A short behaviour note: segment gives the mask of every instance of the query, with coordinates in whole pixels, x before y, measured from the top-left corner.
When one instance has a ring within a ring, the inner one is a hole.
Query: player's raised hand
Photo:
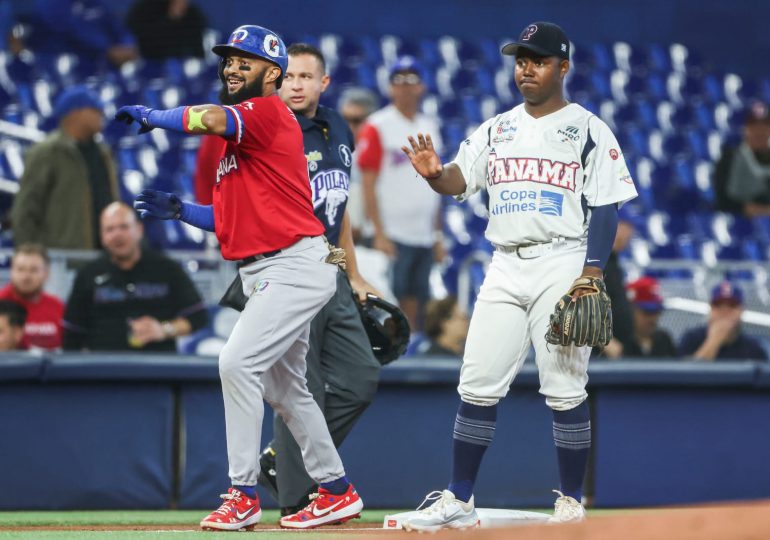
[[[429,180],[438,178],[443,171],[443,165],[439,157],[434,148],[432,140],[429,134],[418,133],[417,139],[411,136],[407,137],[411,147],[402,146],[402,150],[409,158],[414,168],[419,175]]]

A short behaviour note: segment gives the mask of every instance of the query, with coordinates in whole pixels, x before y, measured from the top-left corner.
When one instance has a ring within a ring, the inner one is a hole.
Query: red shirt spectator
[[[209,205],[213,204],[213,190],[216,183],[217,175],[217,168],[227,142],[223,138],[216,136],[202,136],[201,143],[197,154],[196,163],[196,168],[194,178],[194,188],[196,200],[201,204],[205,205]]]
[[[12,301],[26,308],[27,314],[22,341],[22,348],[59,349],[62,344],[62,321],[64,310],[64,303],[58,298],[42,290],[49,275],[49,258],[43,246],[32,244],[22,244],[14,252],[11,268],[11,282],[0,290],[0,299]]]

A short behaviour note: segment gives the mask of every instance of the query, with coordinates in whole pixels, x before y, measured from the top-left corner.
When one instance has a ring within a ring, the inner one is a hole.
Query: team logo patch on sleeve
[[[349,147],[345,144],[341,144],[338,149],[340,158],[345,167],[350,167],[352,163],[352,153]]]

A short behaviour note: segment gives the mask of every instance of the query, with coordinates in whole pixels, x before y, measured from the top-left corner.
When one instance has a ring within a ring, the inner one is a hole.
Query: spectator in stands
[[[367,88],[359,87],[353,87],[345,90],[341,95],[338,102],[338,111],[347,122],[356,140],[358,139],[361,128],[368,118],[379,106],[379,100],[376,94]]]
[[[64,304],[59,298],[44,291],[44,287],[49,277],[50,261],[46,248],[39,244],[21,244],[15,248],[11,263],[10,282],[0,290],[0,300],[7,300],[15,302],[25,308],[27,314],[23,335],[22,348],[54,350],[62,347],[62,331],[61,322],[64,311]]]
[[[456,297],[450,296],[443,299],[429,301],[426,307],[425,324],[425,334],[429,340],[429,347],[421,352],[420,356],[438,356],[458,358],[462,358],[469,325],[469,319],[467,315],[458,303]]]
[[[406,56],[398,59],[390,69],[390,90],[391,104],[372,114],[360,132],[357,153],[357,161],[362,173],[366,217],[372,222],[374,234],[372,246],[386,254],[393,260],[392,289],[413,330],[421,331],[424,306],[430,296],[429,277],[433,261],[444,258],[440,196],[431,190],[427,183],[416,181],[409,161],[399,148],[411,133],[439,133],[437,120],[419,113],[420,102],[425,91],[421,75],[421,67],[414,58]],[[440,154],[442,143],[437,136],[432,139]]]
[[[350,127],[357,145],[361,128],[368,118],[379,106],[379,100],[375,93],[366,88],[358,87],[345,89],[338,102],[338,110]],[[350,191],[347,208],[348,208],[354,241],[358,244],[364,236],[371,236],[371,224],[367,225],[365,217],[361,175],[361,171],[355,159],[351,168]]]
[[[715,169],[715,191],[717,210],[743,214],[748,217],[770,215],[770,111],[765,103],[755,102],[747,109],[743,133],[743,140],[737,148],[725,147]]]
[[[95,350],[126,351],[135,350],[171,352],[176,350],[175,339],[204,327],[207,322],[207,313],[200,296],[192,282],[180,265],[163,255],[140,247],[144,230],[133,209],[123,203],[116,202],[109,205],[101,214],[101,234],[105,252],[101,257],[85,266],[78,272],[64,314],[64,349],[69,350]]]
[[[132,6],[127,16],[127,25],[136,38],[141,56],[146,59],[158,59],[188,57],[203,57],[203,34],[207,24],[206,17],[198,7],[187,0],[138,0]]]
[[[647,276],[628,284],[626,288],[633,306],[634,332],[631,341],[623,345],[621,352],[623,358],[649,357],[658,358],[670,358],[678,356],[677,350],[669,333],[657,326],[663,309],[663,300],[659,292],[659,283],[655,278]]]
[[[743,333],[741,327],[741,316],[743,312],[743,293],[741,289],[727,281],[723,281],[713,289],[711,297],[711,309],[707,325],[689,331],[682,338],[680,346],[680,353],[685,356],[691,356],[698,360],[708,361],[719,360],[767,360],[766,354],[760,343],[755,339]]]
[[[11,215],[15,243],[39,243],[48,248],[75,249],[94,249],[98,247],[98,217],[103,208],[119,197],[116,169],[107,146],[96,139],[103,126],[102,104],[96,95],[84,86],[75,86],[64,91],[56,100],[54,114],[60,126],[44,140],[31,148],[26,156],[24,172],[20,181],[20,189],[14,199]]]
[[[0,300],[0,352],[6,352],[20,349],[22,345],[26,315],[25,309],[20,305],[9,300]]]
[[[22,39],[24,47],[30,49],[35,53],[50,54],[71,53],[77,56],[79,62],[90,62],[105,59],[114,65],[119,66],[137,58],[138,54],[133,37],[111,10],[110,3],[104,0],[34,0],[31,11],[23,10],[19,20],[25,28],[23,32],[15,32],[16,37]]]

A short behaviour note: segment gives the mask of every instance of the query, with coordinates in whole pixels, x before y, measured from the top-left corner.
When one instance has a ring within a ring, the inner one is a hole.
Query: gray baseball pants
[[[239,269],[245,292],[249,299],[219,357],[219,369],[224,398],[229,474],[233,485],[256,485],[259,472],[258,458],[261,445],[261,430],[264,413],[264,398],[282,418],[300,447],[305,469],[316,483],[327,482],[341,477],[346,473],[328,430],[323,414],[307,388],[305,372],[311,321],[333,295],[338,267],[324,262],[329,252],[322,237],[308,237],[283,250],[276,256],[261,259]]]
[[[374,355],[367,335],[363,327],[351,286],[345,273],[338,271],[335,294],[312,321],[306,375],[308,388],[321,409],[335,446],[339,447],[375,396],[379,380],[381,365]],[[280,507],[296,507],[313,487],[315,483],[305,470],[299,446],[292,437],[286,424],[279,416],[274,421],[274,439],[271,445],[276,452],[277,483]]]

